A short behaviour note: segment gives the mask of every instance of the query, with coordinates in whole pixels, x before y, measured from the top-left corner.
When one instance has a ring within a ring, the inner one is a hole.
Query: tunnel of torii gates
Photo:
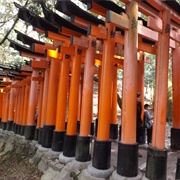
[[[116,172],[118,176],[133,177],[138,176],[138,144],[136,140],[136,93],[140,92],[144,101],[144,64],[145,60],[144,51],[156,55],[156,79],[154,105],[154,121],[152,143],[148,148],[147,154],[146,177],[150,179],[166,179],[167,157],[167,150],[165,146],[166,119],[167,103],[168,75],[169,47],[172,50],[173,105],[173,126],[171,130],[171,149],[180,149],[180,116],[179,112],[180,102],[179,88],[180,82],[180,46],[180,5],[175,1],[164,1],[156,0],[136,1],[122,0],[126,5],[126,10],[122,9],[111,1],[93,0],[95,1],[81,1],[87,5],[87,9],[104,17],[105,21],[97,18],[88,12],[81,9],[71,1],[57,1],[55,9],[69,16],[71,21],[67,21],[56,13],[44,6],[43,9],[45,17],[43,18],[16,3],[14,4],[18,10],[18,17],[33,26],[33,30],[39,32],[52,41],[51,44],[36,40],[16,30],[17,38],[22,44],[9,39],[10,46],[19,52],[22,57],[28,57],[32,60],[17,68],[1,65],[0,106],[1,128],[23,136],[28,140],[36,140],[43,148],[50,148],[54,151],[61,152],[59,160],[63,161],[66,156],[70,161],[75,158],[78,162],[86,162],[91,160],[90,149],[91,137],[95,135],[91,168],[106,172],[107,178],[113,170],[110,163],[111,157],[111,140],[118,140],[118,152]],[[117,119],[117,69],[123,69],[122,106],[121,133],[119,138],[119,125]],[[95,74],[98,74],[98,126],[93,120],[93,83]],[[146,21],[138,17],[138,12],[145,14],[149,19]],[[35,122],[36,107],[38,107],[38,118]]]

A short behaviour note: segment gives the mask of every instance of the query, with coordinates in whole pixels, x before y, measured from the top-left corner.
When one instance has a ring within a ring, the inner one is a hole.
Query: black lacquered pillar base
[[[91,160],[90,149],[90,137],[83,136],[79,136],[77,137],[76,152],[75,158],[77,161],[84,162],[89,161]]]
[[[38,135],[38,144],[42,144],[42,140],[43,128],[39,128]]]
[[[20,135],[23,136],[24,136],[25,132],[25,127],[27,126],[22,126],[24,125],[20,126]]]
[[[27,125],[26,124],[25,129],[24,135],[26,140],[33,140],[34,139],[35,129],[35,125],[33,126],[29,126]]]
[[[34,140],[37,141],[38,141],[39,128],[37,128],[35,129]]]
[[[65,131],[57,132],[59,131],[54,131],[53,133],[52,146],[52,150],[55,151],[59,152],[63,151],[63,147],[64,141]]]
[[[2,128],[4,130],[6,130],[7,126],[7,122],[1,122]]]
[[[176,180],[180,179],[180,157],[178,157],[177,162],[176,169],[176,173],[175,178]]]
[[[175,128],[171,128],[171,149],[178,150],[180,150],[180,141],[179,136],[180,138],[180,129]]]
[[[111,151],[111,142],[109,141],[103,141],[95,140],[94,144],[94,148],[93,157],[92,166],[97,169],[104,170],[109,169],[110,167]]]
[[[95,132],[95,127],[94,122],[91,122],[91,124],[90,135],[94,136]]]
[[[15,123],[13,123],[13,131],[16,135],[18,130],[18,125]]]
[[[76,147],[77,135],[67,135],[67,133],[64,137],[64,142],[63,151],[63,155],[67,157],[75,157]]]
[[[18,125],[18,127],[17,134],[20,135],[21,133],[21,129],[22,125]]]
[[[147,154],[147,158],[146,173],[146,177],[150,179],[157,179],[166,180],[167,168],[167,151],[166,149],[162,150],[156,149],[150,146],[148,148]]]
[[[13,121],[8,120],[7,125],[7,131],[12,131],[13,125]]]
[[[80,130],[80,121],[78,119],[77,124],[77,134],[79,134]]]
[[[119,125],[119,142],[121,139],[121,125]]]
[[[126,144],[119,142],[118,147],[118,151],[117,168],[117,173],[122,176],[129,177],[136,177],[138,173],[138,144]]]
[[[118,124],[110,124],[110,139],[113,140],[117,140],[118,138]]]
[[[95,123],[95,136],[97,136],[98,124],[98,118],[96,118]]]
[[[53,125],[44,125],[43,129],[42,138],[42,147],[49,148],[51,148],[52,144],[53,132],[55,128],[55,126]]]

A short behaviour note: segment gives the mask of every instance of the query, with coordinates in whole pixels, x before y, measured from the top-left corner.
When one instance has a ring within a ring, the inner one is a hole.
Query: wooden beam
[[[76,45],[81,47],[88,48],[88,43],[89,41],[87,37],[85,38],[78,37],[74,36],[71,36],[71,45]]]
[[[19,73],[23,74],[21,75],[31,76],[32,72],[33,71],[25,72],[23,71]]]
[[[120,28],[127,29],[125,30],[129,29],[129,25],[130,25],[128,16],[124,13],[118,14],[112,11],[108,10],[107,13],[106,17],[106,21],[109,23],[111,23]]]
[[[65,36],[61,34],[57,34],[50,31],[46,31],[45,36],[50,39],[55,40],[62,42],[70,43],[70,37]]]
[[[68,36],[79,36],[79,38],[82,34],[82,33],[72,30],[63,26],[62,25],[62,29],[61,34]]]
[[[40,59],[45,59],[45,57],[44,56],[36,55],[32,53],[29,53],[21,51],[20,54],[21,56],[26,57]]]
[[[25,71],[32,72],[32,67],[25,65],[21,65],[20,68],[21,71]]]
[[[154,18],[150,16],[148,16],[147,26],[152,29],[161,33],[162,33],[163,23],[161,19],[159,17],[155,18]]]
[[[87,28],[89,24],[91,24],[95,26],[97,25],[93,23],[83,19],[84,18],[81,18],[75,15],[72,15],[71,18],[71,22],[76,25],[84,28]]]
[[[58,52],[64,54],[71,55],[69,56],[74,56],[75,54],[75,47],[73,46],[65,47],[67,46],[59,46],[58,48]]]
[[[157,50],[157,47],[155,46],[149,45],[151,44],[144,43],[139,41],[138,44],[138,50],[139,50],[153,54],[156,54]]]
[[[39,53],[45,53],[43,52],[47,49],[56,49],[55,45],[53,44],[46,43],[45,45],[34,43],[33,42],[32,49],[33,51]]]
[[[154,18],[159,16],[158,12],[154,9],[146,4],[141,0],[136,0],[137,3],[138,1],[138,9],[139,11],[147,16],[151,16],[154,17]]]
[[[170,39],[170,47],[174,49],[176,48],[176,44],[174,40]]]
[[[38,28],[34,27],[32,28],[39,33],[45,34],[44,33],[44,31]]]
[[[88,10],[92,10],[91,11],[104,17],[106,17],[106,13],[108,9],[105,8],[101,6],[93,1],[91,1],[87,3]]]
[[[139,24],[138,25],[138,34],[144,37],[146,37],[146,38],[157,42],[158,40],[158,32],[156,32],[146,27]]]
[[[179,24],[180,24],[180,16],[176,13],[170,8],[168,8],[170,7],[162,2],[163,1],[157,0],[152,0],[154,1],[150,0],[146,0],[150,5],[154,7],[160,11],[165,10],[169,10],[171,15],[171,19],[172,19]]]
[[[39,77],[32,77],[33,82],[34,81],[38,81],[39,82],[43,81],[43,77],[41,76],[37,76]]]
[[[46,69],[48,66],[48,61],[46,60],[42,60],[38,61],[35,60],[31,61],[31,67],[34,69]]]
[[[103,26],[98,27],[91,25],[88,26],[88,30],[87,34],[90,35],[97,37],[100,39],[106,39],[107,37],[107,31],[105,27],[103,29]]]
[[[115,42],[120,44],[124,44],[124,36],[118,31],[116,31],[115,38]]]
[[[180,33],[176,32],[175,30],[171,29],[170,34],[170,38],[171,38],[175,41],[179,43],[180,43]]]

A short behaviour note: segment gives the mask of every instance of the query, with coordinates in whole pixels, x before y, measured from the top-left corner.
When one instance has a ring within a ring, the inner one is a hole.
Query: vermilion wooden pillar
[[[18,96],[17,109],[17,120],[16,133],[19,134],[20,130],[20,119],[21,109],[21,105],[22,91],[22,87],[21,86],[17,87],[19,88]]]
[[[4,129],[4,125],[5,126],[3,121],[4,117],[5,107],[5,92],[2,92],[2,116],[1,123],[2,129]],[[6,128],[5,127],[5,129],[6,129]]]
[[[16,88],[16,92],[15,103],[15,111],[14,118],[13,131],[16,135],[17,134],[18,124],[18,119],[17,121],[18,117],[18,101],[20,92],[20,88]]]
[[[23,135],[24,135],[25,126],[24,128],[23,123],[23,112],[24,102],[25,98],[24,100],[25,94],[25,86],[22,86],[22,92],[20,93],[22,93],[21,97],[20,108],[20,120],[19,118],[20,122],[20,125],[18,134]]]
[[[22,124],[23,129],[22,127],[22,133],[24,136],[24,132],[26,124],[27,119],[28,105],[29,100],[30,86],[28,83],[27,85],[25,85],[24,89],[25,87],[24,105],[22,111],[23,111]]]
[[[81,115],[81,111],[82,99],[82,95],[83,81],[83,76],[81,73],[80,80],[79,90],[79,94],[78,98],[79,96],[78,101],[78,108],[77,123],[77,132],[79,135],[80,127]]]
[[[69,82],[70,61],[70,56],[65,54],[63,54],[63,56],[61,68],[59,79],[58,92],[57,104],[56,123],[55,129],[53,133],[52,150],[55,151],[61,151],[63,150],[64,136],[66,131],[65,130],[66,113],[67,101],[67,94]]]
[[[143,101],[144,95],[144,53],[145,52],[141,51],[139,53],[138,65],[138,69],[137,74],[138,72],[137,79],[137,92],[141,93],[142,99]]]
[[[56,114],[57,108],[56,110],[57,104],[57,99],[58,87],[60,68],[60,60],[58,59],[53,59],[53,57],[50,61],[50,68],[49,79],[47,97],[46,96],[47,100],[46,118],[43,128],[42,141],[42,147],[49,148],[51,148],[52,144],[53,130],[54,132],[56,119]],[[44,100],[44,97],[43,98]]]
[[[43,127],[45,123],[46,118],[47,102],[48,90],[49,78],[50,68],[46,68],[44,74],[44,81],[43,90],[42,105],[41,119],[40,123],[41,122],[39,129],[38,138],[38,144],[42,144],[42,137],[43,131]]]
[[[145,132],[144,121],[143,121],[144,119],[144,52],[140,51],[139,54],[138,64],[138,68],[136,69],[138,69],[137,73],[138,71],[137,80],[137,93],[138,91],[141,95],[142,99],[141,105],[142,103],[142,109],[141,118],[143,122],[142,129],[141,130],[142,136],[142,140],[141,144],[144,144],[145,142]]]
[[[33,140],[35,131],[35,114],[37,102],[38,85],[38,82],[33,80],[33,78],[38,76],[38,72],[33,70],[31,78],[30,90],[29,97],[28,110],[27,115],[27,119],[25,129],[24,136],[25,134],[25,139],[29,140]]]
[[[101,93],[100,95],[101,83],[101,77],[102,71],[102,67],[100,64],[99,68],[98,79],[98,99],[97,112],[97,116],[95,124],[95,135],[97,136],[98,122],[99,109],[100,99]]]
[[[179,92],[180,86],[180,78],[179,74],[180,70],[180,63],[179,59],[180,55],[180,48],[178,43],[176,43],[176,47],[172,52],[173,56],[172,61],[172,76],[173,94],[173,100],[172,98],[173,105],[173,109],[172,113],[173,117],[172,116],[173,122],[173,126],[171,129],[171,149],[173,149],[180,150],[180,143],[179,139],[180,135],[180,116],[179,112],[180,102],[180,96]]]
[[[76,132],[77,126],[77,122],[78,104],[79,87],[80,81],[80,77],[81,63],[82,49],[77,46],[75,46],[75,54],[73,58],[72,59],[72,66],[71,75],[70,90],[69,99],[68,116],[68,120],[67,129],[64,141],[63,151],[63,155],[67,157],[75,157],[76,143],[77,136]]]
[[[2,125],[2,129],[5,130],[7,129],[8,113],[9,103],[9,92],[5,92],[3,95],[3,114],[1,123]]]
[[[138,36],[137,28],[138,18],[138,5],[136,2],[132,2],[126,5],[126,12],[129,17],[129,29],[125,30],[124,43],[124,63],[123,76],[122,99],[122,122],[121,141],[118,146],[118,153],[117,172],[119,175],[129,177],[136,177],[138,174],[138,145],[136,142],[136,108],[137,86],[137,58]]]
[[[36,109],[37,112],[36,113],[38,116],[36,120],[37,121],[36,123],[36,127],[34,139],[36,141],[38,141],[39,130],[41,126],[41,121],[42,111],[42,107],[43,91],[44,82],[43,80],[43,76],[39,76],[40,80],[38,82],[39,86],[38,97],[38,109]]]
[[[110,124],[110,139],[115,140],[119,139],[118,138],[118,131],[117,116],[117,65],[114,65],[113,68],[113,75],[112,90],[112,116]]]
[[[14,119],[14,114],[15,100],[15,88],[12,88],[11,86],[10,94],[9,103],[8,118],[7,130],[9,131],[13,131],[12,130]]]
[[[157,53],[156,70],[156,78],[154,108],[154,118],[152,138],[152,146],[148,147],[147,160],[146,173],[146,177],[150,179],[166,179],[167,159],[167,149],[165,149],[165,143],[166,121],[167,106],[168,78],[168,71],[169,51],[170,29],[170,12],[166,10],[165,10],[160,13],[160,17],[162,17],[163,26],[162,31],[162,33],[159,33],[159,37]]]
[[[114,25],[110,23],[106,23],[106,26],[107,34],[106,38],[103,42],[103,47],[102,68],[101,77],[100,98],[99,105],[98,118],[98,122],[97,139],[95,140],[94,147],[92,166],[94,168],[104,170],[111,169],[110,165],[111,151],[111,142],[109,141],[110,133],[110,125],[112,101],[112,96],[113,66],[114,52],[115,44],[114,35],[115,31],[115,27]]]
[[[0,124],[2,119],[2,114],[3,102],[2,103],[3,94],[4,93],[0,92]],[[1,124],[0,126],[1,128]]]
[[[89,150],[90,148],[90,133],[92,118],[92,113],[93,95],[93,91],[94,71],[95,58],[96,42],[96,38],[91,36],[89,36],[89,42],[88,47],[86,51],[85,63],[84,72],[83,86],[82,95],[81,116],[80,125],[80,130],[79,135],[77,139],[76,154],[76,160],[82,162],[89,161],[91,157],[90,154]]]

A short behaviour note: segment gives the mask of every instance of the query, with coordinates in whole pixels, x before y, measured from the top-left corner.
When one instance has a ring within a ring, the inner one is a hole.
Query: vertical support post
[[[137,58],[138,36],[137,28],[138,20],[138,5],[136,2],[132,2],[126,5],[127,9],[126,11],[129,16],[129,30],[126,30],[124,40],[125,44],[124,47],[124,61],[123,80],[122,98],[123,96],[122,104],[122,126],[121,141],[118,146],[118,152],[117,173],[121,176],[132,177],[136,177],[138,172],[138,145],[136,142],[136,112],[137,80]]]
[[[63,54],[63,58],[62,61],[60,74],[59,78],[58,93],[57,104],[56,123],[55,129],[53,133],[52,148],[53,151],[59,151],[59,152],[63,150],[64,137],[65,133],[65,126],[66,116],[67,98],[67,94],[69,82],[69,78],[70,62],[70,56],[65,54]]]
[[[117,140],[118,138],[118,131],[117,116],[117,66],[116,63],[113,67],[113,75],[112,90],[112,117],[110,125],[110,139],[113,140]]]
[[[13,131],[16,135],[18,131],[18,105],[20,93],[20,88],[16,88],[16,92],[15,105],[15,113],[14,118]]]
[[[8,120],[7,129],[8,131],[12,131],[12,129],[13,125],[12,127],[14,120],[14,113],[15,99],[15,88],[12,87],[10,91],[9,107],[8,114]]]
[[[166,179],[167,159],[167,149],[165,149],[165,142],[166,122],[167,102],[168,80],[168,69],[169,53],[169,49],[170,27],[170,12],[166,10],[163,10],[161,15],[163,22],[163,30],[162,34],[159,34],[158,49],[157,53],[156,70],[156,85],[154,105],[154,121],[153,125],[152,142],[152,147],[148,148],[147,156],[146,177],[150,179]]]
[[[79,92],[78,98],[79,96],[78,101],[78,108],[77,123],[77,132],[79,135],[80,128],[81,114],[81,109],[82,99],[82,95],[83,81],[83,76],[81,73],[80,77]]]
[[[8,113],[9,105],[9,92],[5,92],[3,95],[3,112],[2,125],[2,129],[5,130],[7,129]]]
[[[179,89],[180,83],[180,78],[179,74],[180,70],[180,63],[179,59],[180,55],[180,46],[179,48],[178,43],[176,43],[176,47],[172,52],[173,56],[172,61],[172,74],[173,98],[172,103],[173,101],[173,109],[172,113],[173,117],[173,127],[171,129],[171,149],[180,150],[180,144],[179,140],[180,134],[180,117],[179,113],[180,101]]]
[[[67,157],[71,157],[71,158],[75,157],[76,143],[77,137],[76,133],[77,123],[78,102],[79,89],[80,79],[81,61],[82,53],[82,49],[77,46],[75,46],[75,55],[72,60],[72,65],[70,89],[69,100],[68,119],[67,130],[64,141],[63,151],[63,155]]]
[[[77,136],[76,156],[76,160],[79,161],[84,162],[89,161],[91,157],[90,154],[89,150],[90,148],[90,131],[92,119],[92,114],[93,94],[93,88],[94,72],[95,54],[96,42],[96,38],[91,36],[89,36],[89,45],[87,50],[86,51],[85,63],[84,72],[83,86],[82,95],[81,117],[81,119],[80,132],[78,138]]]
[[[97,115],[95,127],[95,134],[97,138],[98,123],[98,121],[99,109],[100,99],[101,93],[100,95],[101,84],[101,80],[102,70],[102,66],[99,66],[98,80],[98,102],[97,111]]]
[[[38,110],[37,114],[38,112],[37,116],[38,114],[37,120],[35,132],[34,140],[38,141],[39,130],[41,126],[41,122],[42,110],[42,105],[43,93],[43,89],[44,81],[42,80],[40,80],[39,85],[38,101],[38,108],[37,112]]]
[[[33,77],[37,77],[38,76],[38,72],[37,71],[33,71],[32,73],[31,80],[30,88],[29,101],[27,118],[25,130],[24,135],[25,135],[25,139],[29,140],[33,140],[35,131],[35,114],[37,102],[38,83],[38,82],[33,80]]]
[[[4,121],[5,109],[5,97],[6,95],[4,91],[2,94],[2,114],[1,125],[3,130],[7,129],[6,128],[3,121]]]
[[[22,111],[23,111],[22,124],[22,135],[24,135],[25,129],[27,118],[28,106],[29,100],[30,86],[28,83],[26,86],[25,84],[25,92],[24,101],[24,105]]]
[[[50,68],[49,67],[45,69],[44,76],[44,80],[43,91],[42,106],[41,120],[41,124],[39,129],[38,138],[38,144],[42,144],[42,137],[43,131],[43,127],[45,123],[46,118],[47,102],[48,91],[49,77]]]
[[[24,104],[25,90],[25,86],[22,86],[22,93],[21,97],[20,110],[20,120],[19,133],[20,135],[24,135],[24,129],[25,127],[23,125],[23,110]]]
[[[2,114],[3,102],[3,100],[2,102],[3,96],[3,94],[0,90],[0,129],[1,127]]]
[[[104,40],[103,49],[102,68],[101,77],[100,98],[99,106],[98,123],[97,138],[95,141],[94,146],[93,159],[92,163],[92,168],[102,170],[108,171],[106,175],[107,176],[111,174],[112,173],[112,169],[110,165],[111,153],[111,142],[109,141],[110,133],[111,106],[112,98],[112,82],[113,76],[112,78],[113,66],[114,53],[115,43],[114,37],[115,35],[115,27],[114,25],[110,23],[106,23],[107,34],[107,38]],[[91,175],[91,170],[89,169],[88,170]],[[87,166],[90,168],[91,166]]]
[[[16,133],[19,134],[20,134],[20,120],[21,106],[22,92],[22,87],[17,87],[19,88],[18,97],[17,111],[17,120]]]
[[[57,99],[58,85],[59,80],[60,64],[60,60],[55,59],[51,59],[50,64],[50,71],[48,88],[47,103],[46,116],[46,120],[43,128],[42,141],[42,147],[49,148],[51,148],[52,144],[52,142],[53,132],[55,128],[56,114]]]
[[[144,53],[145,52],[141,51],[140,50],[139,55],[138,65],[137,70],[138,68],[137,73],[138,73],[137,78],[137,93],[138,91],[141,95],[142,99],[141,105],[142,103],[142,108],[141,119],[143,120],[144,118],[144,58],[143,60]],[[143,126],[141,128],[141,132],[142,140],[141,144],[144,144],[145,142],[145,129],[144,122],[143,122]]]

